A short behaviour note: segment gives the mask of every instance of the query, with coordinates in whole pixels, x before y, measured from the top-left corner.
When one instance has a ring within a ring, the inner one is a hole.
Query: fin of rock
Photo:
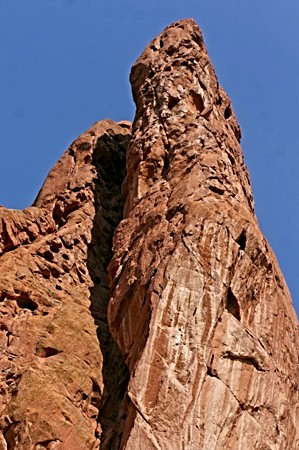
[[[33,206],[22,211],[0,209],[0,294],[1,392],[0,450],[87,450],[99,449],[108,429],[110,437],[117,447],[121,435],[128,371],[120,354],[108,331],[107,310],[109,291],[106,268],[111,258],[111,244],[114,231],[122,216],[121,186],[125,173],[125,155],[130,137],[130,124],[124,122],[119,124],[106,120],[95,124],[74,142],[50,172]]]
[[[212,450],[262,448],[266,450],[298,448],[299,444],[298,373],[298,323],[288,290],[274,255],[260,230],[255,214],[249,178],[240,146],[240,129],[228,97],[219,85],[205,48],[200,30],[193,20],[183,20],[170,26],[151,42],[132,68],[131,77],[134,98],[137,108],[127,159],[125,218],[118,227],[114,239],[114,255],[109,267],[112,290],[108,316],[111,331],[120,348],[130,372],[128,417],[120,448],[132,450],[143,448],[156,450],[191,449]]]
[[[255,213],[249,178],[240,146],[240,130],[228,97],[219,85],[205,48],[200,30],[193,20],[183,20],[172,25],[151,42],[132,68],[131,79],[137,109],[132,131],[129,122],[115,123],[109,120],[98,122],[72,144],[49,174],[33,206],[22,211],[0,208],[0,330],[1,357],[0,450],[117,450],[246,449],[289,450],[299,447],[298,368],[298,323],[288,290],[274,255],[259,228]]]

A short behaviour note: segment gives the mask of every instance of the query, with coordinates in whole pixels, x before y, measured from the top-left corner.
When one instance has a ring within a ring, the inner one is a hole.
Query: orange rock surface
[[[208,57],[199,28],[190,18],[173,24],[151,42],[132,68],[131,80],[136,108],[135,123],[104,121],[96,123],[73,143],[49,174],[33,206],[22,211],[0,208],[0,390],[0,450],[119,450],[291,450],[299,448],[299,385],[298,362],[299,343],[298,324],[289,292],[274,255],[260,229],[255,214],[249,178],[240,146],[241,132],[228,97],[220,86]]]
[[[127,160],[125,219],[118,226],[114,239],[114,256],[110,266],[112,296],[109,306],[109,324],[112,333],[126,359],[130,374],[128,391],[130,420],[123,436],[123,448],[133,450],[141,448],[160,450],[186,449],[190,450],[299,449],[298,368],[298,323],[288,290],[274,255],[261,232],[256,218],[248,174],[240,146],[240,129],[228,97],[219,85],[206,51],[200,31],[192,20],[185,20],[172,25],[151,42],[132,68],[131,79],[137,110]]]
[[[49,174],[33,206],[22,211],[0,209],[0,293],[1,395],[0,450],[35,450],[45,449],[84,450],[100,448],[100,437],[107,426],[117,442],[122,420],[122,408],[121,403],[123,384],[127,379],[127,370],[108,331],[107,320],[107,303],[109,299],[109,290],[106,273],[106,267],[111,257],[111,241],[114,230],[121,217],[122,205],[120,190],[125,171],[125,153],[129,138],[130,127],[127,123],[116,124],[107,119],[96,124],[74,142]],[[107,398],[109,405],[106,409]]]

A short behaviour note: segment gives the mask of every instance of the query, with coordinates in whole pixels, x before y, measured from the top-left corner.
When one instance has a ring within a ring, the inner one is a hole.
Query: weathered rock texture
[[[23,211],[0,209],[0,256],[1,420],[0,449],[117,450],[224,450],[287,450],[299,448],[298,356],[299,338],[296,318],[289,293],[275,258],[257,223],[248,175],[240,146],[240,130],[228,98],[218,83],[204,46],[200,31],[192,20],[184,20],[169,27],[149,45],[132,69],[131,78],[137,110],[132,133],[127,122],[116,124],[108,120],[97,123],[74,142],[50,173],[33,206]]]
[[[97,449],[110,432],[117,444],[123,415],[121,403],[127,384],[127,370],[109,334],[107,324],[107,305],[109,298],[106,267],[111,257],[111,244],[113,232],[121,217],[122,207],[120,188],[125,172],[125,152],[129,138],[130,126],[126,123],[116,124],[107,120],[95,125],[75,141],[50,173],[33,206],[23,211],[0,209],[0,271],[1,313],[0,317],[1,367],[1,430],[0,449],[18,449],[22,450],[41,449],[82,450]]]
[[[149,45],[133,67],[131,74],[133,93],[137,108],[132,141],[128,151],[127,165],[125,218],[118,227],[114,240],[114,256],[109,269],[112,282],[112,296],[109,306],[109,324],[113,335],[126,359],[130,374],[128,393],[131,401],[122,445],[127,449],[191,450],[256,449],[263,450],[299,449],[298,357],[299,339],[296,318],[288,290],[274,255],[260,230],[255,216],[250,185],[240,146],[240,130],[228,97],[219,85],[206,51],[200,31],[191,19],[171,25]]]

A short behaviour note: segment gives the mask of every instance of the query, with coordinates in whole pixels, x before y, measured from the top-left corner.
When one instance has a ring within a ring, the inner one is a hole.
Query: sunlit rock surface
[[[240,146],[240,129],[228,97],[219,85],[205,48],[200,30],[192,20],[185,20],[172,25],[152,41],[132,68],[131,79],[137,110],[133,128],[133,138],[128,151],[127,165],[125,218],[117,229],[114,240],[114,256],[110,266],[112,293],[109,309],[109,324],[113,335],[126,359],[130,374],[128,392],[131,402],[122,444],[125,449],[218,449],[299,449],[298,406],[298,324],[289,293],[275,257],[261,231],[256,218],[248,174]]]
[[[291,450],[299,448],[298,357],[299,342],[298,323],[288,290],[274,255],[260,230],[255,214],[249,178],[240,146],[241,132],[228,97],[219,85],[205,48],[200,30],[192,20],[184,20],[170,26],[148,46],[132,68],[131,81],[137,109],[134,123],[103,121],[95,124],[72,144],[49,174],[33,206],[21,211],[0,208],[0,391],[0,450],[119,450]]]

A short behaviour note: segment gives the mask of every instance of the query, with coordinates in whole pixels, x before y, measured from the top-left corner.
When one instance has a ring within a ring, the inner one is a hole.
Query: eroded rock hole
[[[231,109],[228,105],[225,109],[224,113],[224,117],[226,120],[230,118],[232,114],[232,113]]]
[[[29,310],[34,311],[38,308],[38,304],[27,296],[21,296],[21,297],[17,299],[17,303],[18,307]]]
[[[44,252],[42,256],[49,262],[52,262],[54,260],[54,256],[52,252],[49,250],[48,250]]]
[[[50,251],[54,253],[58,253],[61,247],[61,244],[53,243],[51,243],[50,247]]]
[[[227,294],[226,307],[227,311],[231,314],[232,314],[239,322],[241,318],[240,311],[240,307],[238,302],[231,289],[232,288],[229,288]]]
[[[38,357],[45,358],[51,357],[56,355],[62,352],[57,349],[52,347],[42,347],[44,348],[39,348],[36,350],[36,354]]]
[[[246,234],[243,232],[237,240],[237,244],[239,245],[241,250],[245,250],[246,244]]]
[[[220,195],[223,195],[225,191],[222,189],[215,186],[210,185],[209,188],[211,191]]]
[[[170,97],[168,103],[168,108],[171,110],[179,103],[180,99],[176,97]]]
[[[168,56],[171,56],[175,53],[176,49],[176,48],[172,46],[167,49],[165,51]]]
[[[190,93],[194,104],[198,111],[201,112],[204,110],[204,102],[201,95],[200,94],[195,92],[196,91],[191,91]]]

